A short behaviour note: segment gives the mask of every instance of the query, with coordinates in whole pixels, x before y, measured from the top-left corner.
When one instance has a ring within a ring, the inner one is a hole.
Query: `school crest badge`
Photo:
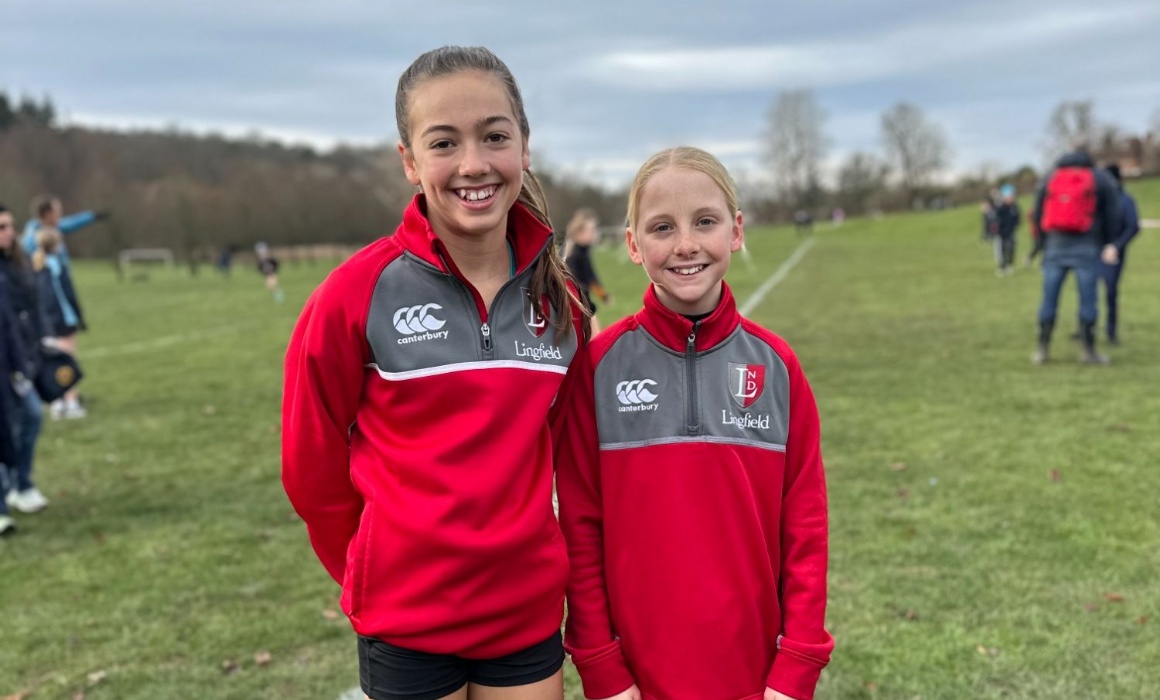
[[[533,337],[540,338],[547,331],[548,322],[538,305],[532,301],[530,291],[524,287],[523,292],[524,301],[523,308],[523,320],[526,327]]]
[[[728,384],[731,397],[740,408],[745,409],[751,406],[761,395],[765,386],[765,365],[728,363]]]

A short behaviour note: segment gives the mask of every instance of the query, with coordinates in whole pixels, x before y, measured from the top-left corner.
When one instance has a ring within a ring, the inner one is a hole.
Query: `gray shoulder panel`
[[[384,268],[375,286],[367,320],[367,338],[375,365],[383,376],[401,378],[439,368],[470,369],[473,363],[494,363],[560,372],[566,371],[578,345],[574,333],[561,344],[554,343],[551,321],[533,310],[526,293],[530,272],[526,270],[501,288],[491,306],[486,337],[475,301],[466,285],[452,275],[447,274],[408,254],[403,254]]]
[[[789,414],[789,379],[787,366],[767,343],[739,329],[717,347],[690,357],[664,347],[641,328],[626,333],[615,342],[597,366],[594,379],[599,436],[602,450],[690,441],[744,444],[782,451],[788,438]],[[690,431],[690,423],[698,427]]]

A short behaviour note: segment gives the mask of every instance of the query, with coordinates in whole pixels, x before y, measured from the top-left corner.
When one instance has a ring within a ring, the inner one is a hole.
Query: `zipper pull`
[[[486,351],[491,351],[492,349],[491,333],[489,324],[485,321],[481,326],[481,330],[483,345],[483,349]]]
[[[686,352],[692,354],[695,350],[695,344],[699,321],[694,324],[687,339],[687,345]]]

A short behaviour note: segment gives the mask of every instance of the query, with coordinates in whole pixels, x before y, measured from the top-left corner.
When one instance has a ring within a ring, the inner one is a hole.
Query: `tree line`
[[[248,249],[261,240],[273,246],[303,246],[323,243],[359,246],[393,231],[416,190],[405,180],[394,147],[363,148],[341,147],[323,153],[309,147],[288,145],[256,134],[242,139],[188,133],[180,130],[122,132],[56,124],[56,111],[50,101],[23,100],[15,103],[0,92],[0,200],[19,216],[36,195],[51,193],[63,199],[66,210],[101,209],[113,213],[107,222],[69,241],[70,255],[111,258],[126,248],[145,247],[168,248],[188,262],[209,262],[222,248]],[[623,193],[609,193],[594,185],[539,171],[554,222],[561,230],[576,207],[593,207],[604,222],[623,219]]]
[[[123,249],[138,247],[168,248],[191,264],[211,260],[222,248],[248,249],[261,240],[274,246],[361,245],[393,230],[415,190],[404,178],[394,147],[360,148],[342,147],[326,152],[267,139],[257,133],[245,138],[193,134],[174,128],[164,131],[114,131],[57,124],[56,109],[49,99],[12,98],[0,91],[0,200],[19,215],[35,195],[51,193],[63,198],[67,210],[105,209],[113,218],[69,243],[73,255],[112,258]],[[1033,187],[1039,174],[1030,165],[1008,172],[986,165],[949,183],[942,177],[952,153],[945,132],[913,104],[899,103],[880,116],[882,151],[849,154],[832,173],[823,172],[830,141],[825,132],[825,113],[810,90],[779,93],[771,105],[764,142],[771,180],[740,181],[748,221],[786,221],[803,208],[819,218],[838,206],[850,214],[903,209],[931,202],[962,202],[982,196],[999,181],[1014,182],[1023,192]],[[1050,116],[1043,149],[1055,152],[1080,139],[1092,143],[1098,156],[1136,163],[1138,173],[1160,173],[1160,113],[1150,134],[1139,138],[1098,120],[1090,102],[1062,102]],[[591,207],[606,224],[623,221],[625,193],[539,170],[556,228],[562,229],[575,208]]]
[[[768,217],[786,219],[797,209],[820,213],[839,207],[852,214],[926,206],[933,202],[961,202],[982,197],[1000,181],[1010,182],[1022,191],[1030,190],[1039,178],[1035,167],[1026,164],[1006,173],[993,164],[982,164],[977,171],[949,177],[952,148],[944,129],[912,103],[900,102],[881,114],[879,122],[881,152],[852,152],[839,164],[826,185],[823,169],[830,142],[824,128],[826,115],[811,90],[795,90],[779,93],[770,107],[764,136],[765,156],[773,184],[771,195],[761,202]],[[1141,137],[1096,117],[1093,101],[1062,101],[1051,111],[1040,148],[1049,163],[1082,142],[1098,160],[1119,162],[1133,176],[1160,173],[1160,110],[1155,116],[1149,132]]]

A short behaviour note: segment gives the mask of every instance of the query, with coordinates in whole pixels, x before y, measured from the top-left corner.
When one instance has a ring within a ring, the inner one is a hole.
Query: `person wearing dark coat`
[[[25,397],[33,392],[28,372],[31,366],[27,358],[18,320],[13,310],[13,293],[5,276],[0,273],[0,537],[15,531],[16,525],[9,512],[9,498],[16,488],[15,484],[19,463],[18,437],[21,423],[20,416]],[[15,240],[15,222],[7,208],[0,204],[0,243],[7,242],[10,246]]]

